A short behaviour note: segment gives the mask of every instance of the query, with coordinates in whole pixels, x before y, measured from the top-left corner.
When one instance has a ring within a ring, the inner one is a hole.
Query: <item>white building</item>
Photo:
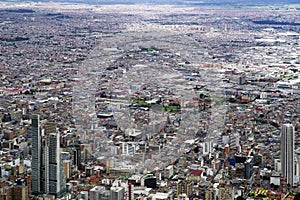
[[[286,183],[289,184],[293,185],[294,183],[295,166],[294,165],[295,161],[294,156],[294,149],[295,151],[294,144],[295,137],[294,132],[294,126],[291,124],[283,124],[281,128],[281,169],[282,177],[283,175],[286,179]]]

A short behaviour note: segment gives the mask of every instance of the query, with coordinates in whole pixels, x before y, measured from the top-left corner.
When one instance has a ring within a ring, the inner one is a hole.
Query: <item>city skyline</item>
[[[1,2],[0,7],[0,139],[0,200],[12,200],[40,198],[65,200],[76,199],[141,200],[150,199],[179,200],[222,199],[226,200],[263,198],[268,199],[296,199],[300,194],[300,12],[298,4],[282,4],[264,5],[257,2],[227,4],[223,1],[210,3],[189,1],[182,5],[177,5],[149,3],[107,4],[90,4],[66,2]]]

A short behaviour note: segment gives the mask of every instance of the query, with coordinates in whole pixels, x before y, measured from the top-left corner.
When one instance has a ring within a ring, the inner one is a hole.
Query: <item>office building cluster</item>
[[[32,160],[31,164],[32,168],[32,194],[36,195],[43,194],[51,194],[57,197],[61,197],[65,193],[66,189],[66,179],[64,171],[60,154],[60,140],[59,133],[57,133],[55,123],[51,122],[47,122],[45,125],[45,129],[41,129],[40,121],[39,116],[34,116],[32,119],[32,149],[31,147],[32,155]]]
[[[300,191],[300,95],[300,47],[299,10],[293,6],[276,6],[268,8],[233,8],[229,11],[221,7],[191,7],[136,5],[106,5],[101,6],[48,2],[2,3],[0,14],[0,200],[38,199],[131,200],[174,200],[203,199],[207,200],[254,199],[296,199]]]

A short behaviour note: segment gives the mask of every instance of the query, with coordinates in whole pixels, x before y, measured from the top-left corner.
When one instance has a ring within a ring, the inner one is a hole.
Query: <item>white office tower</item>
[[[281,171],[281,160],[279,159],[274,159],[274,169],[275,171],[280,173]]]
[[[300,174],[300,148],[299,148],[295,150],[295,169],[296,183],[299,182]]]
[[[96,186],[90,190],[88,196],[89,194],[88,199],[91,200],[111,200],[111,191],[106,189],[105,190],[105,186]]]
[[[122,187],[111,187],[110,192],[111,190],[111,200],[124,200],[124,188]]]
[[[125,155],[134,155],[138,149],[139,149],[137,144],[133,142],[122,142],[122,154]]]
[[[207,140],[209,141],[203,142],[203,154],[206,155],[211,153],[213,148],[213,144],[211,140]]]
[[[299,183],[299,176],[300,166],[299,157],[295,157],[295,171],[294,184],[297,183]]]
[[[291,187],[294,183],[294,175],[295,171],[294,162],[294,142],[295,138],[294,131],[294,126],[291,124],[283,124],[281,128],[281,170],[282,176],[284,176],[286,180],[286,183],[291,185]]]

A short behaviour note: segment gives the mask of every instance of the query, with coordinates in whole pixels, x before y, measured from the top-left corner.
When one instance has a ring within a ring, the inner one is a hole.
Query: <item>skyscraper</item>
[[[48,154],[49,158],[48,162],[49,166],[49,194],[54,194],[52,195],[60,196],[64,193],[66,184],[66,182],[60,151],[60,135],[56,130],[56,124],[52,122],[47,122],[46,127],[46,132],[49,144],[48,147]],[[52,131],[47,133],[47,129],[48,130]]]
[[[32,125],[32,132],[31,130],[32,136],[32,193],[33,195],[37,195],[41,193],[41,187],[40,189],[41,183],[40,185],[41,176],[40,178],[41,160],[41,141],[40,122],[40,117],[37,115],[36,115],[32,117],[32,122],[31,127]]]
[[[281,128],[281,170],[282,176],[286,179],[286,183],[291,185],[292,186],[293,186],[294,180],[294,171],[295,173],[294,164],[294,128],[292,124],[283,124]]]
[[[59,134],[56,130],[56,123],[48,121],[45,126],[41,128],[39,116],[33,116],[32,119],[32,195],[46,194],[50,194],[59,197],[65,192],[66,186],[66,180],[65,175],[63,172],[63,168],[62,161],[60,157],[60,149]]]
[[[111,200],[123,200],[124,198],[124,188],[122,187],[111,187]]]

